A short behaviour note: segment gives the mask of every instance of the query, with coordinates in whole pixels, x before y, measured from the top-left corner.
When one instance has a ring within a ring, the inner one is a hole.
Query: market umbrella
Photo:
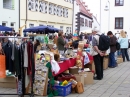
[[[7,27],[0,25],[0,31],[12,31],[12,28],[8,27]]]
[[[44,31],[49,27],[45,26],[36,26],[34,27],[33,27],[25,29],[24,30],[23,32],[33,32]]]
[[[47,30],[48,32],[53,33],[60,31],[59,30],[59,29],[51,27],[48,27]]]

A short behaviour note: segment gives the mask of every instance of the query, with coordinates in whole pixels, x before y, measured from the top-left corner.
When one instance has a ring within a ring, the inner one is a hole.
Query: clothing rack
[[[18,37],[12,36],[14,37],[8,36],[0,36],[0,38],[16,38],[25,39],[27,39],[25,38],[30,39],[30,37]]]
[[[30,95],[30,97],[34,97],[33,88],[33,82],[34,84],[33,80],[34,82],[34,78],[31,74],[31,93],[19,95],[20,94],[0,94],[1,95],[18,95],[18,97],[24,97],[24,95]],[[33,39],[29,37],[19,37],[11,36],[13,37],[9,36],[0,36],[0,38],[13,38],[26,39]],[[33,49],[33,54],[34,52],[34,47]],[[32,71],[33,73],[33,68]],[[34,60],[33,58],[32,60]],[[33,63],[33,65],[34,65],[34,64]]]

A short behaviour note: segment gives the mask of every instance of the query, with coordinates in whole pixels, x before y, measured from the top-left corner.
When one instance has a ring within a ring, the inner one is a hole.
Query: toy
[[[77,81],[73,79],[70,79],[70,81],[68,81],[72,83],[72,88],[75,88],[76,84],[77,86]]]
[[[76,65],[78,68],[82,68],[82,61],[80,60],[76,60]]]
[[[68,81],[66,80],[60,85],[63,86],[64,86],[68,84]]]

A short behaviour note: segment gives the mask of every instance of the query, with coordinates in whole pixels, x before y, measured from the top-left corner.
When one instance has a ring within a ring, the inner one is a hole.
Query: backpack
[[[117,41],[116,43],[116,49],[119,50],[120,50],[120,45]]]
[[[108,50],[110,46],[110,38],[107,36],[103,34],[101,35],[100,35],[99,39],[99,43],[98,48],[99,50],[104,51]]]

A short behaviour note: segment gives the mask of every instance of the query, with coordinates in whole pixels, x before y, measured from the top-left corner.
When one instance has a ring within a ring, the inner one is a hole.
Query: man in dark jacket
[[[117,39],[110,30],[107,34],[110,38],[110,47],[109,60],[109,67],[112,68],[116,67],[115,55],[116,49],[116,45]]]
[[[63,32],[59,32],[58,34],[57,45],[58,49],[60,53],[60,54],[64,54],[65,47],[66,43],[64,39]]]

